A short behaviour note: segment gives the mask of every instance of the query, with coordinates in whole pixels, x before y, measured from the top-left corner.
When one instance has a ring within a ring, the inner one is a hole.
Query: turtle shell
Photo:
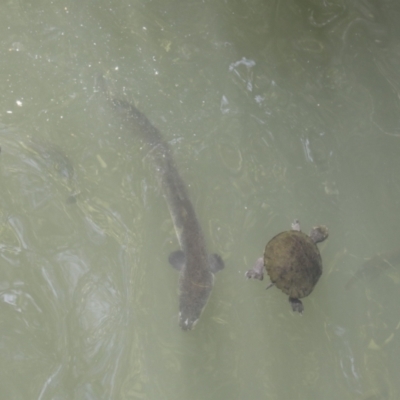
[[[264,254],[264,265],[270,278],[272,283],[292,298],[302,298],[310,294],[322,273],[322,261],[320,253],[316,245],[309,236],[300,231],[291,230],[280,233],[273,238],[267,243]]]

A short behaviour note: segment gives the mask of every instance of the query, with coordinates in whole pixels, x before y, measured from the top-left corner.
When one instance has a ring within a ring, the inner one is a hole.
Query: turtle
[[[322,273],[322,261],[321,256],[316,244],[325,240],[328,236],[328,228],[322,225],[313,227],[309,236],[301,231],[299,221],[295,220],[292,224],[292,229],[287,231],[281,232],[270,240],[265,247],[264,258],[259,258],[252,269],[248,270],[245,275],[248,278],[263,280],[263,268],[264,266],[271,280],[271,284],[267,286],[267,289],[274,285],[280,289],[289,296],[289,301],[293,311],[302,314],[304,310],[303,304],[300,299],[307,296],[312,292]]]

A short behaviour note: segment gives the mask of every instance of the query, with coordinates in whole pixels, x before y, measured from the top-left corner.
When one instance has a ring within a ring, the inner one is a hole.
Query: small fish
[[[371,280],[376,279],[385,271],[392,268],[400,263],[400,249],[387,253],[379,254],[375,255],[371,258],[366,260],[356,272],[348,281],[345,286],[346,291],[350,289],[361,279]]]

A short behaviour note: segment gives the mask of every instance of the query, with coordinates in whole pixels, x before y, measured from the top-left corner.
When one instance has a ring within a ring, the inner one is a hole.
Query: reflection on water
[[[76,3],[68,0],[62,4],[39,1],[28,5],[9,1],[0,16],[4,56],[1,61],[0,132],[0,307],[1,311],[0,368],[3,398],[39,398],[220,399],[267,398],[391,400],[399,398],[398,244],[400,123],[399,118],[399,7],[396,2],[298,0],[229,2],[133,2],[109,0]],[[218,279],[199,328],[185,336],[177,327],[176,276],[168,267],[167,255],[177,248],[173,227],[149,162],[136,142],[113,117],[94,88],[97,73],[108,73],[116,88],[129,101],[135,101],[168,140],[210,246],[221,251],[227,267]],[[273,233],[284,229],[294,218],[328,224],[331,236],[321,248],[324,270],[303,317],[291,314],[284,297],[259,285],[248,285],[243,273],[260,254]]]
[[[98,371],[107,368],[111,378],[117,373],[130,345],[128,326],[131,320],[127,303],[131,297],[130,278],[133,267],[131,255],[125,254],[124,247],[139,248],[140,240],[134,240],[118,214],[107,205],[94,199],[89,204],[84,202],[71,205],[66,204],[66,193],[71,193],[80,183],[71,161],[63,150],[52,142],[25,138],[16,129],[4,130],[1,137],[3,147],[1,173],[3,190],[2,203],[1,249],[2,271],[0,294],[4,308],[2,313],[4,330],[3,343],[8,348],[4,358],[12,368],[6,368],[10,375],[4,390],[11,398],[17,396],[25,397],[32,390],[29,376],[42,383],[37,388],[38,398],[71,397],[71,388],[74,388],[76,398],[84,397],[83,393],[96,391],[89,382]],[[89,367],[93,358],[97,360],[95,368]],[[14,368],[18,368],[19,374],[15,377]],[[109,396],[114,389],[108,389]]]
[[[362,393],[361,386],[361,377],[359,363],[356,359],[349,342],[348,335],[343,327],[337,326],[333,329],[334,334],[340,338],[339,341],[340,345],[337,351],[340,368],[345,379],[350,389],[355,392]]]

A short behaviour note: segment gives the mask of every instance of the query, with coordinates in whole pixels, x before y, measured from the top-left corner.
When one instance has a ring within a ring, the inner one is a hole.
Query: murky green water
[[[400,398],[398,377],[400,344],[398,228],[400,211],[400,122],[399,118],[400,6],[394,1],[198,1],[9,1],[1,5],[0,114],[0,385],[3,399],[333,399],[388,400]],[[178,247],[174,229],[145,148],[126,130],[96,88],[96,76],[105,74],[115,93],[137,105],[161,131],[172,148],[212,252],[221,253],[227,267],[217,275],[212,296],[196,328],[188,333],[178,328],[177,273],[168,266],[167,255]],[[246,281],[244,274],[275,234],[288,228],[293,218],[299,218],[306,232],[315,224],[327,224],[331,237],[320,245],[325,270],[313,293],[303,300],[304,316],[294,315],[285,295],[276,288],[264,291],[268,282]],[[365,262],[365,271],[345,289],[346,284]]]

